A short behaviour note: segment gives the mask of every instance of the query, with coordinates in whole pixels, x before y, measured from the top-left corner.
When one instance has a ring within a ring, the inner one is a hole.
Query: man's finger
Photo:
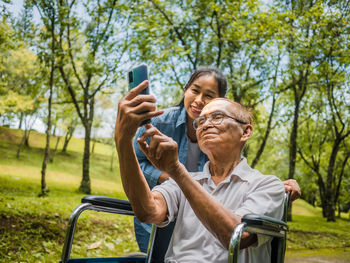
[[[144,133],[140,136],[141,139],[145,141],[146,140],[150,137],[156,135],[156,134],[160,135],[160,131],[156,128],[153,126],[149,126],[149,128],[145,127],[147,128]]]
[[[125,99],[130,100],[131,100],[137,96],[140,92],[148,87],[149,83],[149,82],[150,81],[146,80],[144,81],[140,84],[134,88],[129,91],[125,97]]]
[[[148,145],[146,141],[142,141],[139,137],[137,140],[137,141],[142,152],[147,156],[148,154]]]
[[[142,114],[148,112],[152,112],[156,111],[156,105],[154,103],[146,102],[142,102],[142,103],[136,106],[131,107],[129,108],[129,112],[137,114]]]
[[[168,141],[167,140],[167,139],[164,135],[160,134],[161,135],[157,134],[155,134],[150,137],[151,139],[149,146],[150,151],[154,152],[155,153],[156,153],[160,143]],[[154,155],[155,157],[155,154]]]
[[[129,99],[128,106],[133,107],[135,107],[145,102],[155,104],[156,100],[154,96],[152,95],[147,95],[141,94],[137,96],[130,100]]]

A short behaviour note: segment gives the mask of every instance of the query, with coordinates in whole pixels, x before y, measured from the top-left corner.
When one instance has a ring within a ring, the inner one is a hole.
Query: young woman
[[[178,106],[165,109],[163,114],[152,119],[152,125],[154,126],[164,134],[174,139],[178,145],[179,161],[184,164],[188,171],[192,172],[201,171],[204,165],[208,160],[207,156],[199,149],[193,125],[193,121],[197,118],[205,105],[215,98],[221,97],[225,97],[227,86],[227,81],[224,75],[215,67],[199,67],[192,75],[184,88],[184,97]],[[138,146],[137,140],[145,131],[145,127],[140,127],[138,130],[134,140],[134,148],[141,168],[151,190],[156,185],[161,183],[168,179],[169,176],[156,169],[148,160]],[[135,216],[134,223],[136,238],[141,252],[147,252],[149,238],[151,230],[151,224],[141,223]],[[288,182],[285,190],[291,190],[300,195],[300,190],[298,185],[293,182]]]

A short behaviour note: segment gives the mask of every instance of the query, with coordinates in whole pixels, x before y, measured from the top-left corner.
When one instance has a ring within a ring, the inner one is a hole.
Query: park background
[[[175,105],[181,100],[183,87],[193,71],[201,65],[214,65],[224,72],[228,80],[229,88],[227,97],[248,106],[255,115],[255,134],[243,152],[252,166],[264,173],[276,175],[283,180],[294,177],[302,188],[302,198],[293,203],[287,246],[287,262],[350,262],[350,126],[350,97],[349,78],[350,48],[349,1],[287,0],[283,1],[255,0],[229,1],[170,1],[150,0],[146,1],[88,0],[6,1],[0,2],[0,262],[58,262],[69,216],[85,194],[97,194],[126,199],[120,181],[118,159],[113,140],[113,132],[118,100],[127,93],[126,73],[133,66],[143,63],[149,64],[151,87],[159,108]],[[87,257],[120,255],[137,250],[133,233],[132,218],[90,212],[83,215],[79,221],[72,257]]]

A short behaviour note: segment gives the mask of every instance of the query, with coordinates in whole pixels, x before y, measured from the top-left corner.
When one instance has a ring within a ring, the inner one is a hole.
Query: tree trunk
[[[51,118],[52,110],[52,103],[53,91],[54,81],[55,59],[55,16],[54,13],[52,17],[50,17],[51,27],[49,27],[51,31],[51,48],[50,69],[49,89],[48,110],[47,124],[46,137],[46,144],[42,166],[41,175],[41,192],[40,196],[44,196],[47,195],[48,189],[46,183],[46,175],[47,161],[49,160],[50,150],[50,139],[52,124]]]
[[[329,162],[327,173],[327,179],[325,192],[326,206],[327,221],[330,222],[335,222],[335,189],[333,189],[334,166],[335,164],[337,154],[339,150],[339,146],[342,140],[338,137],[334,142],[331,155]]]
[[[20,120],[18,129],[21,129],[22,127],[24,115],[22,111],[20,115]]]
[[[326,210],[325,191],[325,187],[326,189],[324,182],[320,173],[319,172],[317,173],[318,177],[318,186],[321,202],[322,210],[322,214],[326,219]]]
[[[84,125],[85,129],[84,149],[83,160],[83,173],[82,180],[80,185],[79,190],[80,191],[86,194],[90,194],[91,192],[91,185],[89,173],[89,169],[90,151],[90,147],[91,125],[88,120]]]
[[[295,167],[296,163],[297,147],[297,142],[298,126],[299,110],[300,104],[300,100],[298,97],[297,92],[298,91],[294,90],[295,96],[295,100],[294,115],[292,129],[290,136],[290,142],[289,149],[290,147],[289,160],[289,169],[288,178],[290,179],[294,179]],[[288,221],[292,221],[292,205],[290,205],[288,209],[288,214],[287,219]]]
[[[54,76],[50,77],[50,93],[48,103],[48,118],[47,122],[46,139],[46,144],[42,166],[41,175],[41,192],[40,196],[44,196],[47,194],[48,190],[46,183],[46,174],[47,162],[49,158],[50,152],[50,144],[51,124],[51,119],[52,99],[52,91],[53,87],[52,86],[53,77]],[[53,75],[53,68],[50,70],[52,70],[51,74]]]
[[[57,125],[53,125],[53,129],[52,134],[54,137],[56,135],[56,131]]]
[[[251,165],[252,168],[254,168],[257,164],[263,152],[271,130],[272,119],[273,117],[276,100],[275,95],[273,97],[273,101],[271,110],[268,121],[267,126],[263,140],[255,157]]]
[[[62,150],[62,152],[66,152],[67,150],[68,145],[73,135],[75,128],[76,127],[70,126],[72,127],[68,127],[68,130],[65,136],[65,139],[64,144]]]
[[[26,134],[25,136],[26,131],[27,130],[25,130],[22,138],[17,150],[16,157],[18,159],[20,158],[20,154],[25,141]]]
[[[49,161],[50,161],[51,164],[54,160],[55,155],[57,151],[58,145],[61,137],[59,136],[57,136],[57,138],[55,148],[53,152],[51,153]]]
[[[95,153],[94,152],[96,141],[95,139],[92,139],[93,143],[92,144],[91,154]]]
[[[89,173],[90,152],[90,148],[91,132],[94,114],[94,97],[92,97],[89,101],[89,95],[86,88],[84,96],[85,104],[85,116],[84,120],[85,136],[83,162],[83,174],[81,184],[79,190],[84,193],[86,194],[90,194],[91,192],[91,185]]]
[[[31,126],[29,130],[27,130],[27,133],[26,131],[25,136],[24,145],[29,148],[30,147],[29,142],[29,138],[31,130],[32,125],[29,126]]]

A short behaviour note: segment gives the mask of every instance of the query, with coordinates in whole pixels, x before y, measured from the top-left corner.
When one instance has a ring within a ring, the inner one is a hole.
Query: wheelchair
[[[153,225],[148,248],[147,254],[136,253],[136,256],[123,257],[93,258],[70,259],[70,254],[76,225],[78,218],[83,211],[88,210],[132,216],[134,215],[131,205],[128,201],[109,197],[89,195],[82,198],[81,203],[72,213],[69,220],[60,263],[105,263],[109,262],[120,263],[124,262],[133,263],[141,262],[146,263],[162,263],[170,241],[175,222],[171,222],[167,227],[160,228]],[[228,263],[238,263],[240,247],[240,242],[243,232],[247,232],[255,234],[266,235],[272,237],[271,245],[272,249],[271,254],[271,263],[283,263],[286,246],[286,235],[289,229],[286,223],[287,215],[287,211],[289,203],[289,194],[285,193],[284,212],[282,220],[278,220],[270,217],[251,214],[246,215],[242,218],[242,222],[235,227],[231,237],[228,254]]]

